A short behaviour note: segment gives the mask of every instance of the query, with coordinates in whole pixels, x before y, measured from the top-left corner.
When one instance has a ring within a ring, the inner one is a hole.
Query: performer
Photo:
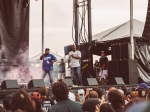
[[[107,69],[107,65],[108,59],[105,55],[104,51],[101,51],[101,58],[99,60],[99,66],[101,70],[103,64],[105,64]]]
[[[80,66],[80,62],[79,62],[81,58],[81,52],[77,50],[76,49],[76,45],[73,44],[72,47],[72,51],[69,52],[68,57],[69,58],[68,61],[68,68],[72,68],[71,69],[73,80],[74,85],[78,85],[77,84],[81,86],[82,86],[82,81],[81,72],[80,68],[81,70]],[[77,74],[79,80],[79,84],[77,83],[76,74]]]
[[[64,79],[65,77],[65,64],[64,59],[61,59],[61,63],[59,65],[59,78],[57,79]]]
[[[107,82],[108,70],[107,72],[106,66],[107,65],[103,64],[100,70],[99,75],[99,84],[102,85],[106,84]]]
[[[53,83],[53,79],[52,75],[53,69],[53,63],[57,61],[56,57],[48,52],[50,52],[50,50],[51,49],[47,48],[45,49],[45,53],[41,55],[43,56],[40,57],[40,60],[43,60],[42,70],[43,68],[42,78],[44,79],[47,73],[49,76],[51,86]]]
[[[108,59],[105,55],[104,51],[101,51],[101,58],[99,60],[100,73],[99,74],[100,78],[99,81],[101,85],[106,84],[107,79],[105,78],[108,76],[107,65]]]

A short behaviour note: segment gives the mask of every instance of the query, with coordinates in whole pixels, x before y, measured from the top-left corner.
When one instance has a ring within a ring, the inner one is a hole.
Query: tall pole
[[[42,53],[44,53],[44,0],[42,0]]]
[[[88,37],[89,47],[90,48],[91,44],[92,46],[92,29],[91,16],[91,0],[89,0],[87,1],[88,9]],[[89,50],[89,63],[90,71],[90,75],[92,75],[93,71],[93,57],[91,51],[91,49],[90,49]]]
[[[75,28],[75,44],[78,49],[79,50],[80,50],[79,47],[80,43],[79,36],[79,9],[78,4],[79,6],[78,0],[74,0],[73,4],[74,8],[73,10],[74,12],[74,16],[73,16],[75,20],[74,22]]]
[[[133,0],[130,0],[130,41],[132,49],[131,52],[132,50],[131,55],[133,61],[134,59],[134,45],[133,32]]]

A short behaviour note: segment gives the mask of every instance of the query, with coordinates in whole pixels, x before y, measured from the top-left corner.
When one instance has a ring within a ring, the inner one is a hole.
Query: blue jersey
[[[55,56],[51,54],[47,54],[47,55],[43,57],[43,62],[42,69],[45,71],[51,71],[53,68],[53,64],[51,64],[52,62],[52,60],[56,60],[56,57]]]

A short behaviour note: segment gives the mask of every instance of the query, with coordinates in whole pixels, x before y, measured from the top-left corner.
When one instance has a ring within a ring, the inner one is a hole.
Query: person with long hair
[[[112,91],[108,92],[108,100],[111,104],[111,105],[115,111],[116,112],[122,112],[122,108],[125,104],[125,100],[123,94],[121,93],[117,90],[110,90]]]
[[[21,110],[19,111],[31,112],[35,112],[35,106],[36,106],[34,102],[26,92],[27,91],[22,90],[18,90],[12,97],[12,98],[10,102],[10,108],[12,112],[14,112],[18,110],[18,111]]]

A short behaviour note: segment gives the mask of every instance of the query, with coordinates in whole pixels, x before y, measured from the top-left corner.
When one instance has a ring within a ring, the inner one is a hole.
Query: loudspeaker
[[[120,60],[121,58],[121,49],[120,51],[121,46],[120,48],[121,44],[119,43],[115,44],[113,44],[111,45],[112,55],[112,60]]]
[[[67,84],[67,86],[70,86],[68,87],[73,86],[73,83],[71,79],[62,79],[63,82]]]
[[[83,80],[83,86],[97,86],[98,84],[97,79],[95,78],[87,78]]]
[[[120,77],[115,77],[110,80],[108,82],[109,85],[120,85],[124,84],[124,82],[122,78]]]
[[[42,79],[35,79],[31,80],[28,84],[28,88],[38,88],[46,86],[45,85],[44,80]]]
[[[118,70],[119,76],[123,78],[124,82],[127,84],[138,84],[138,76],[137,61],[136,60],[132,60],[128,59],[130,60],[122,60],[118,62]]]
[[[108,71],[108,80],[112,79],[114,77],[118,77],[119,73],[118,75],[118,61],[116,60],[112,60],[114,61],[108,61],[108,69],[107,67]]]
[[[128,59],[132,59],[132,53],[131,52],[132,48],[130,43],[122,43],[120,47],[121,47],[121,60]]]
[[[108,71],[118,71],[118,61],[116,60],[112,60],[114,61],[108,61],[107,66]]]
[[[19,87],[17,80],[4,80],[1,84],[1,89],[18,89]]]
[[[72,49],[72,45],[67,45],[69,46],[65,46],[64,49],[65,55],[68,55],[69,53]]]

